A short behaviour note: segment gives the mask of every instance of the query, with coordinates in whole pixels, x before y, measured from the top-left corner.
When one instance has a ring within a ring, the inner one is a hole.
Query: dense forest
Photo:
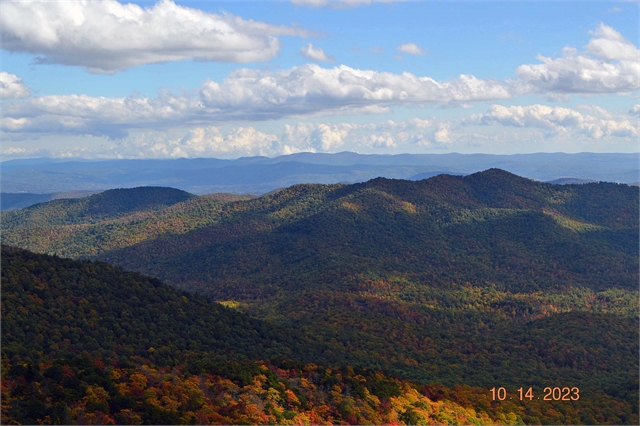
[[[264,369],[282,368],[298,383],[310,363],[330,369],[358,368],[410,387],[427,399],[452,401],[500,423],[510,421],[532,423],[638,423],[638,188],[619,184],[550,185],[522,178],[500,170],[493,169],[464,177],[443,175],[416,182],[385,179],[350,185],[296,185],[258,198],[223,195],[196,197],[162,187],[147,198],[158,203],[142,203],[146,189],[106,191],[83,200],[61,200],[3,214],[3,242],[35,251],[85,259],[99,259],[159,278],[186,292],[183,297],[225,310],[211,310],[210,315],[239,315],[246,331],[262,327],[259,343],[235,330],[232,338],[248,342],[242,351],[226,350],[224,334],[217,334],[214,362],[258,362]],[[201,332],[192,344],[161,306],[148,317],[168,316],[156,325],[132,333],[147,338],[167,332],[144,348],[115,348],[121,340],[116,323],[105,325],[105,345],[97,356],[115,361],[121,353],[139,360],[133,369],[146,365],[158,371],[188,364],[189,374],[224,374],[219,370],[186,360],[202,359],[199,354],[184,358],[185,349],[202,355],[213,338]],[[531,387],[540,397],[547,386],[580,388],[579,401],[491,401],[486,399],[490,388],[505,387],[510,392]],[[378,412],[379,417],[332,417],[334,422],[394,422]],[[198,324],[235,324],[182,308],[189,318],[203,318]],[[187,345],[177,357],[167,342]],[[276,360],[300,363],[297,367],[278,366]],[[105,309],[114,303],[89,301]],[[343,372],[340,380],[359,374]],[[29,348],[28,353],[42,352],[43,348]]]
[[[204,299],[175,289],[156,280],[108,264],[65,259],[2,246],[2,424],[180,424],[184,423],[261,424],[361,424],[365,423],[428,424],[607,423],[637,423],[637,415],[625,398],[633,395],[634,385],[618,389],[615,397],[601,392],[584,395],[577,401],[493,401],[487,389],[461,385],[453,387],[400,380],[382,372],[357,366],[321,365],[304,361],[322,357],[323,348],[285,327],[268,324]],[[546,325],[537,331],[544,333]]]
[[[176,290],[158,281],[103,263],[82,262],[36,254],[2,246],[2,341],[2,423],[119,424],[238,423],[320,423],[373,421],[377,423],[404,420],[447,422],[454,419],[492,424],[492,418],[516,421],[516,414],[491,411],[481,414],[446,399],[441,388],[430,400],[420,386],[363,369],[343,368],[333,369],[286,360],[294,348],[299,358],[302,342],[295,342],[287,330],[273,327],[205,299]],[[261,357],[279,361],[261,362]],[[307,343],[307,353],[315,349]]]

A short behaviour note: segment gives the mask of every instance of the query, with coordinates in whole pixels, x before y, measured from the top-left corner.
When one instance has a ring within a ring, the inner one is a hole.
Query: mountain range
[[[319,183],[362,182],[378,177],[402,179],[424,179],[440,173],[467,175],[491,168],[499,168],[521,176],[541,181],[569,178],[624,183],[638,183],[640,172],[637,154],[609,154],[581,153],[575,154],[549,153],[506,155],[472,154],[426,154],[366,155],[349,152],[326,154],[306,152],[275,157],[247,157],[231,160],[208,158],[162,160],[101,160],[97,161],[48,159],[11,160],[2,162],[0,174],[3,193],[50,193],[81,190],[94,191],[126,187],[151,186],[167,186],[198,194],[219,192],[260,194],[301,183]]]
[[[464,176],[440,175],[417,181],[380,178],[357,184],[299,184],[258,197],[223,194],[197,196],[178,189],[153,187],[111,190],[80,199],[53,201],[2,214],[3,243],[38,252],[108,262],[161,279],[176,289],[195,293],[275,330],[282,339],[272,352],[299,362],[342,368],[362,368],[422,386],[440,385],[441,394],[455,402],[464,386],[470,387],[464,405],[496,419],[497,414],[480,402],[490,388],[504,386],[513,393],[520,387],[532,387],[539,396],[548,385],[580,389],[581,403],[594,409],[584,419],[574,415],[579,405],[557,401],[533,415],[524,400],[505,411],[526,422],[632,423],[637,420],[638,314],[638,187],[615,183],[545,184],[495,168]],[[568,417],[553,417],[563,410]]]

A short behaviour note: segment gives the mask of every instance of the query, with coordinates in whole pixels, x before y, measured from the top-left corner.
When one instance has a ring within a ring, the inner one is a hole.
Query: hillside
[[[66,199],[37,205],[18,211],[3,212],[2,222],[4,243],[18,245],[40,252],[47,252],[67,256],[76,256],[99,253],[106,250],[125,247],[150,238],[156,238],[167,233],[180,234],[212,223],[208,217],[217,213],[225,202],[251,199],[255,197],[230,194],[213,194],[197,197],[182,191],[170,188],[142,187],[129,189],[114,189],[89,197],[76,200]]]
[[[211,204],[201,196],[170,206],[138,222],[132,219],[113,229],[98,221],[82,231],[95,239],[58,239],[55,226],[42,226],[40,233],[19,233],[19,229],[36,229],[40,225],[18,211],[4,234],[5,241],[27,248],[77,256],[92,256],[158,277],[179,288],[198,293],[281,327],[293,327],[324,348],[313,363],[365,367],[423,384],[441,383],[448,387],[465,386],[488,389],[498,384],[513,389],[528,385],[541,389],[549,383],[577,386],[597,410],[605,407],[591,398],[613,398],[623,406],[619,423],[637,417],[637,382],[638,352],[638,191],[636,187],[607,183],[589,183],[582,185],[554,185],[532,181],[501,170],[493,169],[463,177],[443,175],[415,182],[381,178],[354,185],[296,185],[259,198]],[[160,231],[148,233],[157,221]]]
[[[520,407],[475,411],[468,400],[462,405],[444,396],[449,389],[424,387],[363,369],[325,367],[282,360],[275,364],[259,360],[275,355],[291,354],[291,348],[299,350],[295,341],[283,331],[199,297],[180,292],[158,281],[102,263],[82,262],[37,254],[2,246],[2,424],[9,424],[207,424],[277,423],[281,424],[384,423],[511,423],[520,421]],[[464,394],[488,405],[487,396],[469,387]]]

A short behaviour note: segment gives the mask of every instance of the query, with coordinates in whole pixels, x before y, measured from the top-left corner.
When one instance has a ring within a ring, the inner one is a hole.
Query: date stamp
[[[526,389],[522,387],[518,389],[516,393],[510,394],[505,387],[495,387],[490,389],[491,395],[493,401],[504,401],[504,400],[517,398],[520,400],[526,400],[541,399],[545,401],[576,401],[580,399],[580,391],[578,387],[544,387],[542,399],[540,395],[536,396],[532,387]]]

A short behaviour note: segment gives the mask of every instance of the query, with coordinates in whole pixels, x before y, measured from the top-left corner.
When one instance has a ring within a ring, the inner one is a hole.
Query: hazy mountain
[[[463,176],[467,174],[457,173],[453,173],[441,171],[434,171],[430,172],[425,172],[417,174],[406,179],[409,180],[422,180],[437,176],[443,174],[462,176]]]
[[[547,183],[564,185],[569,184],[579,184],[592,183],[596,182],[596,181],[588,179],[568,178],[561,178],[553,180],[547,182]]]
[[[272,158],[264,157],[248,157],[230,160],[208,158],[164,160],[128,160],[72,161],[40,159],[3,161],[1,175],[4,192],[44,193],[77,190],[102,190],[121,187],[152,186],[168,186],[199,194],[221,192],[260,194],[299,183],[315,183],[362,182],[378,177],[410,179],[422,173],[427,177],[434,173],[469,174],[490,168],[499,168],[529,178],[545,181],[568,177],[601,181],[629,183],[638,182],[639,170],[637,154],[597,154],[591,153],[569,154],[528,154],[506,155],[471,154],[423,154],[369,155],[344,152],[333,154],[300,153]]]

